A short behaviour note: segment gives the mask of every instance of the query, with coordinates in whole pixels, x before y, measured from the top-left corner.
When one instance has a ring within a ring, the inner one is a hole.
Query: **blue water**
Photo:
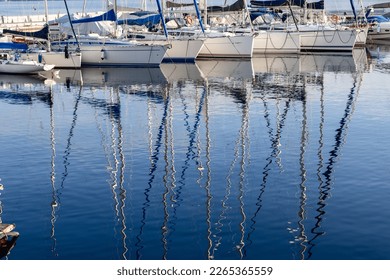
[[[388,259],[390,220],[390,149],[388,144],[390,135],[390,98],[388,88],[390,73],[390,56],[389,47],[370,47],[370,53],[358,50],[352,55],[331,55],[271,56],[255,58],[250,61],[199,61],[195,64],[166,64],[154,69],[109,69],[87,68],[80,71],[60,70],[57,76],[45,78],[1,75],[0,90],[0,177],[3,188],[0,192],[0,217],[3,223],[15,223],[20,236],[7,258],[32,260],[71,259],[310,259]]]

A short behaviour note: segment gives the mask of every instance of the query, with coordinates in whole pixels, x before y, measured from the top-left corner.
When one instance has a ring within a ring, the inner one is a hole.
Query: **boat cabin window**
[[[9,54],[7,53],[0,53],[0,59],[3,60],[8,60],[9,58]]]

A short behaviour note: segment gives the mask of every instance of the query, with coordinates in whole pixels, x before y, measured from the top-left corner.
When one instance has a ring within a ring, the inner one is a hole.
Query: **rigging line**
[[[169,114],[169,121],[168,132],[171,137],[170,136],[169,146],[171,162],[170,171],[171,172],[170,177],[170,185],[169,190],[171,194],[170,197],[170,205],[168,206],[172,207],[174,203],[177,203],[174,199],[176,184],[176,180],[175,173],[176,175],[175,162],[174,139],[173,128],[173,107],[171,102],[171,104]],[[167,219],[167,224],[169,224],[167,230],[170,230],[170,234],[174,232],[174,227],[173,225],[171,229],[172,222],[168,220]]]
[[[55,144],[56,144],[55,139],[55,133],[54,114],[54,110],[53,106],[54,102],[54,96],[52,91],[50,87],[50,125],[51,159],[51,169],[50,178],[52,190],[51,214],[51,233],[50,237],[52,240],[52,246],[51,250],[54,256],[58,256],[57,249],[57,242],[55,234],[55,223],[57,219],[56,207],[58,206],[58,197],[57,190],[55,184],[55,176],[56,178],[55,169],[55,159],[56,155]]]
[[[126,197],[126,190],[124,186],[125,175],[125,155],[123,149],[123,131],[121,119],[120,114],[117,120],[114,116],[114,118],[117,122],[118,138],[118,151],[120,160],[119,185],[119,199],[120,197],[119,215],[121,223],[122,229],[121,227],[122,242],[123,248],[122,257],[125,261],[127,259],[127,255],[128,249],[126,242],[127,238],[126,231],[127,228],[126,223],[125,207]],[[120,97],[118,92],[116,91],[119,108],[120,106]]]
[[[116,129],[117,125],[115,120],[116,120],[111,109],[113,107],[109,106],[108,111],[109,109],[109,114],[111,125],[111,135],[110,133],[111,139],[111,150],[113,158],[114,164],[114,168],[111,167],[111,172],[110,176],[112,181],[111,184],[111,188],[113,196],[113,198],[115,202],[115,209],[116,217],[119,217],[119,204],[118,195],[116,190],[118,186],[118,182],[117,175],[119,168],[119,161],[117,157],[117,152]],[[111,100],[113,103],[112,96],[112,89],[113,91],[112,87],[110,91]]]
[[[335,130],[335,142],[334,147],[329,153],[329,158],[327,163],[325,167],[325,171],[321,173],[325,178],[324,182],[321,181],[319,198],[318,207],[316,211],[319,213],[315,218],[316,222],[311,232],[315,234],[309,241],[310,246],[309,251],[309,257],[312,257],[313,253],[312,251],[316,244],[314,242],[317,238],[325,234],[325,232],[317,231],[321,228],[321,224],[324,219],[326,203],[325,202],[331,194],[332,176],[337,159],[339,155],[339,152],[345,142],[345,138],[347,135],[348,126],[351,120],[355,107],[358,96],[359,96],[362,79],[357,80],[357,78],[355,75],[353,85],[348,96],[345,110],[343,115],[340,121],[340,127]]]
[[[210,117],[209,114],[209,89],[207,79],[205,82],[205,86],[207,90],[205,106],[205,118],[206,140],[206,158],[207,174],[207,178],[205,187],[206,193],[206,205],[207,213],[206,217],[208,232],[207,237],[209,245],[207,251],[208,259],[212,259],[211,251],[213,246],[212,235],[212,231],[211,220],[212,216],[211,207],[213,197],[211,191],[211,153],[211,142],[209,122]]]
[[[245,239],[245,228],[247,217],[245,213],[244,195],[245,193],[244,189],[245,185],[244,181],[245,181],[245,171],[246,160],[249,155],[249,139],[248,135],[249,129],[249,123],[250,103],[247,99],[244,105],[242,117],[241,142],[241,160],[239,176],[240,177],[239,186],[239,195],[238,199],[240,204],[240,212],[242,219],[240,223],[239,222],[239,227],[241,232],[241,236],[239,244],[237,247],[241,259],[244,257],[245,253],[243,250],[245,246],[244,237]],[[248,93],[246,96],[248,100]]]
[[[306,214],[307,195],[306,192],[307,191],[306,182],[307,171],[305,165],[305,157],[306,147],[308,140],[307,120],[307,116],[306,99],[302,100],[302,124],[301,141],[299,161],[301,179],[300,188],[301,192],[300,193],[300,205],[298,213],[299,220],[298,222],[299,232],[299,236],[296,238],[299,240],[301,248],[300,253],[302,261],[305,259],[305,253],[307,249],[307,236],[305,232],[306,231],[305,227],[304,222],[307,219]]]
[[[80,49],[80,45],[74,29],[74,27],[71,19],[70,14],[68,7],[67,2],[68,1],[64,0],[65,7],[66,9],[69,22],[74,38],[78,47],[78,51]]]
[[[257,216],[259,213],[263,205],[263,195],[265,192],[267,184],[267,179],[269,175],[270,167],[273,161],[273,159],[277,153],[278,148],[275,144],[275,139],[281,139],[282,131],[284,127],[287,118],[287,114],[290,108],[290,100],[285,101],[285,108],[283,113],[280,118],[279,127],[276,133],[277,137],[275,138],[272,137],[272,128],[270,127],[269,112],[267,104],[262,97],[264,106],[264,118],[266,119],[266,123],[268,128],[271,142],[271,147],[272,149],[270,155],[267,157],[265,166],[263,168],[263,175],[256,204],[257,208],[249,220],[252,222],[249,228],[252,229],[248,232],[247,237],[248,244],[246,247],[248,248],[253,242],[251,238],[252,235],[256,229],[255,225]]]
[[[330,31],[334,31],[332,33],[332,37],[329,41],[327,38],[327,36],[325,32],[328,31],[329,31],[329,30],[325,30],[324,26],[322,29],[322,34],[325,41],[326,42],[329,44],[330,43],[332,43],[336,35],[336,31],[338,34],[338,30],[336,29],[337,30],[332,30]],[[339,37],[340,39],[340,35],[338,35]]]
[[[313,241],[320,236],[324,235],[326,231],[317,231],[317,229],[320,229],[320,224],[322,220],[322,217],[325,213],[324,209],[326,205],[324,198],[327,194],[330,189],[323,189],[323,185],[324,183],[321,174],[322,167],[324,166],[324,161],[322,153],[322,150],[324,146],[324,125],[325,117],[324,94],[324,87],[323,82],[321,87],[320,104],[320,117],[319,136],[318,145],[319,143],[317,155],[319,160],[317,170],[317,177],[319,184],[318,188],[319,194],[317,204],[318,208],[315,210],[319,213],[315,217],[316,222],[314,226],[311,230],[311,232],[315,236],[308,241],[308,255],[307,259],[311,258],[313,254],[312,250],[317,245]]]
[[[159,158],[160,149],[161,147],[165,124],[166,122],[168,110],[168,106],[170,102],[170,98],[168,94],[165,99],[162,119],[159,127],[154,151],[153,155],[150,157],[152,158],[151,165],[149,173],[149,179],[147,184],[148,186],[144,192],[145,198],[145,202],[143,203],[141,224],[138,235],[136,237],[137,241],[135,245],[137,247],[136,254],[136,258],[139,259],[141,258],[141,252],[144,246],[141,244],[142,240],[143,231],[146,224],[147,212],[148,207],[149,209],[150,203],[149,194],[152,188],[153,183],[155,176],[155,172],[157,169],[157,165]]]
[[[72,115],[73,115],[73,118],[70,130],[69,131],[67,142],[67,145],[65,149],[63,157],[64,171],[62,174],[61,182],[60,186],[60,190],[64,189],[64,186],[65,180],[68,174],[68,166],[70,165],[69,160],[69,158],[71,150],[71,141],[74,134],[74,130],[76,125],[78,115],[77,114],[78,107],[81,96],[82,90],[82,86],[80,86],[79,92],[77,97]]]
[[[167,238],[169,231],[168,223],[169,219],[169,214],[168,195],[170,192],[170,188],[168,187],[169,179],[170,168],[169,159],[169,136],[171,121],[171,105],[170,107],[168,120],[165,124],[165,128],[164,129],[167,133],[164,134],[164,155],[165,169],[164,167],[165,172],[163,176],[163,181],[165,190],[162,196],[163,210],[164,216],[163,223],[161,227],[161,240],[163,247],[163,254],[162,259],[167,261],[168,247],[168,240]]]
[[[54,98],[52,91],[51,93],[50,112],[51,126],[52,164],[51,179],[53,194],[52,198],[53,198],[51,205],[52,209],[52,214],[51,223],[52,225],[51,236],[53,240],[53,244],[52,251],[55,256],[59,256],[58,255],[56,247],[55,228],[55,224],[57,220],[58,216],[58,212],[60,204],[60,198],[61,192],[64,188],[64,183],[68,173],[67,167],[69,166],[68,158],[70,154],[71,139],[73,135],[73,131],[75,127],[77,118],[77,110],[79,101],[81,97],[82,87],[80,87],[78,97],[76,100],[74,109],[73,114],[73,119],[67,141],[67,145],[63,155],[64,173],[63,171],[59,190],[55,188],[55,182],[55,161],[54,163],[56,153],[55,152],[55,146],[54,123],[54,114],[53,110]]]
[[[181,192],[182,187],[186,184],[184,183],[185,179],[185,172],[189,167],[189,163],[190,159],[196,160],[195,161],[195,162],[198,167],[199,163],[199,162],[194,150],[193,145],[194,147],[196,132],[197,132],[199,127],[201,114],[203,110],[203,107],[206,94],[206,90],[205,88],[200,98],[198,109],[195,115],[195,122],[193,127],[191,131],[189,131],[189,145],[187,149],[186,158],[185,163],[184,161],[184,166],[182,166],[182,171],[180,177],[181,178],[179,181],[180,185],[178,188],[177,196],[176,198],[177,200]],[[189,125],[188,128],[190,128]],[[176,211],[176,206],[175,209]],[[191,157],[192,154],[192,158]]]
[[[225,193],[224,197],[221,202],[222,211],[220,212],[219,217],[216,223],[216,229],[215,238],[216,240],[214,248],[212,250],[212,258],[214,258],[215,252],[222,243],[223,236],[222,232],[222,228],[224,227],[223,221],[227,219],[227,215],[229,208],[228,203],[232,188],[232,182],[231,178],[233,174],[235,166],[238,161],[240,154],[239,147],[240,143],[243,150],[244,141],[242,136],[244,133],[243,131],[245,127],[241,126],[235,142],[234,148],[233,159],[230,165],[226,179],[227,184]],[[243,241],[241,244],[243,237],[240,241],[240,245],[237,245],[236,248],[240,255],[242,255]],[[241,162],[240,178],[242,179],[243,173],[243,168],[242,170],[243,163]],[[241,231],[244,229],[244,224],[240,222],[239,227]],[[231,227],[231,223],[228,223],[229,229],[232,234],[233,231]],[[241,213],[244,221],[246,220],[246,216]],[[238,198],[239,202],[241,203],[240,206],[243,206],[239,196]],[[243,110],[243,114],[244,116],[245,107]],[[242,159],[245,157],[242,155]],[[221,235],[218,237],[219,233]]]
[[[190,127],[188,121],[189,116],[185,109],[187,106],[184,102],[184,98],[182,97],[183,104],[184,108],[183,110],[185,115],[185,123],[187,127],[187,131],[189,136],[189,145],[186,154],[184,163],[181,171],[177,189],[175,193],[174,201],[177,202],[173,206],[173,210],[172,219],[173,221],[177,220],[177,212],[180,205],[181,198],[180,197],[182,190],[185,185],[185,172],[189,167],[189,163],[191,159],[195,159],[197,167],[199,163],[195,153],[193,150],[193,145],[194,147],[196,133],[198,129],[200,121],[200,117],[203,110],[203,106],[207,90],[204,88],[199,104],[198,109],[195,115],[195,122],[193,128]],[[174,222],[172,222],[172,229],[174,232]]]
[[[151,108],[150,110],[151,104],[149,96],[147,99],[147,111],[148,129],[148,139],[149,155],[149,159],[151,166],[153,163],[152,159],[153,149],[153,138],[152,123],[152,119]]]
[[[284,39],[284,41],[281,47],[276,47],[272,39],[271,33],[268,30],[267,32],[267,43],[268,45],[268,41],[269,41],[274,49],[279,50],[283,49],[287,43],[288,37],[291,37],[290,32],[286,32],[285,31],[286,35]]]
[[[110,146],[107,142],[109,142],[103,131],[102,127],[99,123],[97,117],[98,116],[97,112],[97,108],[95,105],[95,117],[97,128],[100,133],[102,138],[101,142],[105,155],[107,163],[107,170],[110,176],[111,182],[109,183],[112,195],[112,198],[114,202],[115,216],[119,218],[119,204],[118,195],[116,189],[118,185],[116,175],[118,171],[119,161],[117,160],[116,153],[115,128],[115,122],[117,113],[112,111],[116,108],[115,107],[106,105],[108,107],[111,124],[110,134],[111,142]],[[114,164],[111,160],[109,154],[111,154],[113,158]],[[95,102],[95,96],[93,93],[93,99]],[[113,148],[110,152],[108,147]],[[115,224],[114,229],[114,234],[116,231]],[[115,218],[114,220],[115,222],[119,219]],[[112,166],[115,165],[115,168]]]
[[[177,186],[175,174],[177,172],[173,164],[172,169],[173,167],[172,172],[173,172],[172,177],[172,194],[170,198],[170,200],[172,203],[171,207],[173,208],[173,212],[171,221],[170,222],[170,226],[172,234],[175,230],[175,227],[177,218],[175,214],[176,208],[175,204],[180,203],[180,201],[179,197],[181,190],[181,188]],[[182,110],[185,116],[184,119],[184,124],[188,133],[190,133],[190,129],[189,122],[188,123],[189,116],[187,112],[186,113],[187,105],[185,102],[184,98],[182,95],[182,91],[183,87],[181,82],[179,82],[178,85],[179,91],[178,93],[180,97],[183,104],[183,110]],[[173,148],[173,142],[172,144],[172,148],[171,152],[173,157],[175,154]],[[173,131],[172,134],[173,136]]]

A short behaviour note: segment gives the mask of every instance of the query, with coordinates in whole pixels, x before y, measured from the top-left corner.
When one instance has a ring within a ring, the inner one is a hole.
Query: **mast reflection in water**
[[[0,196],[1,220],[12,220],[17,226],[21,236],[8,259],[387,259],[390,242],[386,235],[390,227],[386,221],[390,218],[389,189],[385,184],[390,178],[387,166],[390,109],[384,83],[390,74],[383,59],[378,60],[357,50],[351,55],[319,55],[265,56],[246,61],[200,61],[193,64],[164,64],[159,68],[144,68],[61,70],[57,76],[2,76],[0,95],[0,116],[2,120],[0,151],[4,159],[0,162],[1,182],[6,186]]]

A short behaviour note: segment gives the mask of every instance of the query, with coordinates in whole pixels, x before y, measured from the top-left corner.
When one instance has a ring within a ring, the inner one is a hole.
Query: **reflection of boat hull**
[[[267,54],[265,55],[257,55],[252,58],[254,70],[255,73],[279,73],[298,74],[300,70],[299,59],[299,55],[293,55],[295,54],[287,55]]]
[[[336,73],[339,72],[352,73],[356,72],[356,64],[353,55],[339,55],[335,54],[321,55],[300,55],[300,72],[317,72],[321,73],[326,72],[332,72]]]
[[[347,53],[343,53],[309,54],[285,55],[278,55],[274,54],[264,55],[259,55],[252,58],[254,70],[255,73],[279,73],[292,75],[296,75],[300,73],[309,73],[338,72],[345,72],[352,73],[359,69],[363,70],[367,68],[367,56],[364,49],[360,48],[354,49],[351,54]]]
[[[34,61],[20,61],[2,60],[4,61],[0,61],[0,73],[19,74],[32,74],[43,71],[48,71],[55,67],[53,66],[55,65],[50,65],[38,63]]]
[[[3,86],[5,84],[10,85],[14,84],[25,85],[30,84],[28,85],[37,84],[41,84],[45,81],[45,77],[41,77],[38,73],[38,75],[22,75],[4,74],[0,74],[0,80]],[[46,73],[48,72],[43,72]]]
[[[44,72],[39,73],[39,77],[40,76],[47,79],[52,80],[57,83],[62,84],[66,84],[67,86],[74,85],[78,85],[83,84],[83,81],[80,69],[61,69],[60,71],[56,70]]]
[[[367,41],[368,33],[368,29],[369,28],[365,27],[362,29],[357,29],[357,35],[355,45],[355,47],[361,47],[365,46],[365,45]]]
[[[159,67],[145,68],[130,68],[124,67],[119,69],[117,68],[106,67],[102,68],[89,67],[81,68],[83,83],[83,85],[88,86],[100,86],[98,85],[117,86],[135,85],[144,84],[158,84],[158,85],[166,83],[165,77],[161,71]]]
[[[173,82],[181,80],[186,80],[199,81],[203,80],[203,76],[197,64],[198,63],[193,63],[189,64],[181,63],[178,64],[174,63],[163,63],[159,66],[162,72],[166,78],[168,82]]]
[[[252,79],[254,75],[253,69],[252,60],[198,60],[196,63],[201,71],[205,78],[219,78],[228,79],[232,78],[243,79]]]

